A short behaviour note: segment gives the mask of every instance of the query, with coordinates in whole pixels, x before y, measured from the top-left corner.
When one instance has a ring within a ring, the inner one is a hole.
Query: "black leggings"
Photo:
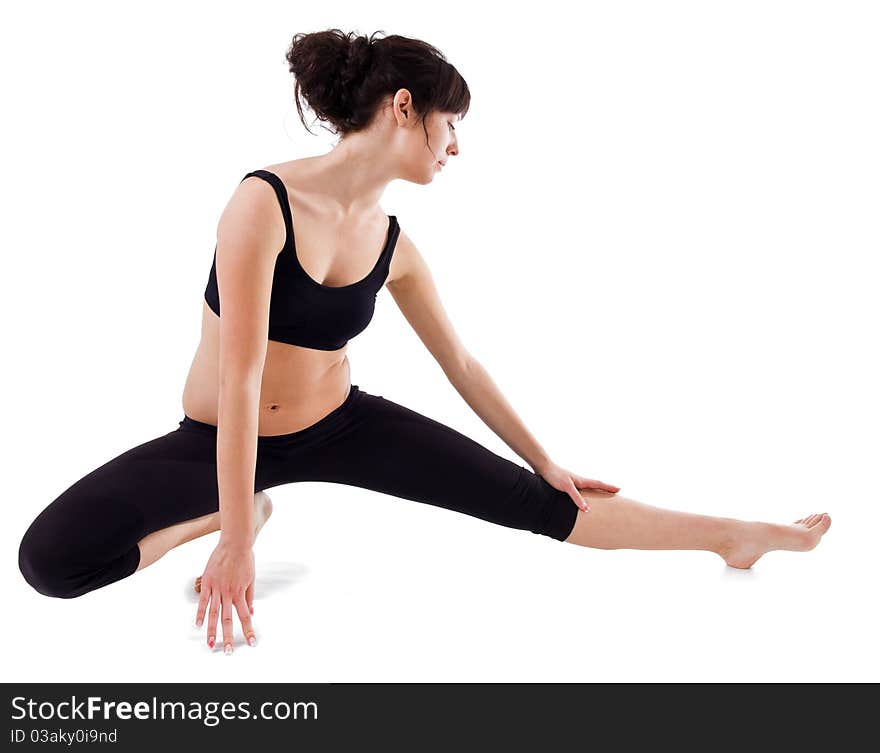
[[[497,524],[563,540],[572,532],[578,510],[573,500],[527,468],[502,457],[450,427],[396,403],[352,386],[344,402],[316,423],[290,434],[258,437],[254,492],[298,481],[322,481],[356,486],[460,512]],[[136,571],[141,557],[137,542],[153,531],[219,511],[216,457],[217,426],[184,416],[177,429],[122,453],[73,484],[43,510],[28,528],[19,547],[19,567],[27,582],[44,595],[65,598],[76,597],[129,576]]]

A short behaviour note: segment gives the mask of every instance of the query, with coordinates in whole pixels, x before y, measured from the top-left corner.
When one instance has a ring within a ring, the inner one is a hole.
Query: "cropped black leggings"
[[[565,540],[573,529],[578,509],[572,499],[527,468],[502,457],[450,427],[396,403],[352,386],[344,402],[316,423],[290,434],[258,437],[254,492],[299,481],[321,481],[356,486],[470,515],[497,524]],[[184,416],[177,429],[123,452],[73,484],[39,514],[26,531],[19,547],[19,567],[27,582],[44,595],[65,598],[76,597],[129,576],[136,571],[140,560],[139,540],[154,531],[219,510],[216,452],[217,426]]]

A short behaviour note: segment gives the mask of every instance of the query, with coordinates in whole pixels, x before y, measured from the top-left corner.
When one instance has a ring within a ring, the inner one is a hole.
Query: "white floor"
[[[203,631],[194,627],[197,596],[189,590],[216,541],[217,534],[188,543],[133,577],[75,600],[53,600],[34,593],[20,577],[7,581],[5,681],[545,681],[877,681],[880,677],[877,647],[875,534],[876,510],[861,514],[858,526],[844,504],[836,504],[834,525],[818,548],[809,553],[772,552],[747,571],[734,570],[709,552],[600,551],[577,547],[384,495],[337,485],[301,484],[273,489],[274,514],[258,538],[255,616],[258,646],[244,646],[236,619],[236,651],[230,656],[206,648]]]

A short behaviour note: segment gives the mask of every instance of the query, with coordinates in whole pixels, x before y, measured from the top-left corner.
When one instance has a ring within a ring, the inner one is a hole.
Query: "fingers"
[[[243,634],[249,646],[256,646],[256,637],[251,622],[248,606],[242,593],[241,592],[235,602],[235,605],[242,628]]]
[[[575,486],[574,482],[570,482],[568,492],[578,507],[585,512],[589,512],[590,508],[586,498],[581,495]]]
[[[579,489],[592,489],[606,491],[612,494],[616,494],[620,489],[620,487],[596,480],[582,477],[575,474],[571,474],[568,492],[579,508],[585,512],[589,512],[591,509],[586,496],[580,494]]]
[[[579,476],[573,476],[575,483],[578,488],[595,488],[597,483],[595,480],[589,479]]]
[[[253,604],[254,596],[254,585],[252,581],[247,588],[245,595],[246,601],[250,614],[253,615],[254,613],[254,608]]]
[[[207,641],[209,648],[213,649],[215,644],[217,623],[219,612],[220,603],[219,592],[213,588],[210,589],[210,607],[208,612]],[[204,583],[201,591],[205,591]]]
[[[201,627],[204,621],[205,615],[209,600],[209,590],[202,585],[197,610],[196,627]]]
[[[230,593],[221,594],[222,628],[224,653],[229,654],[233,653],[233,634],[232,599]]]
[[[597,489],[614,493],[620,492],[620,487],[593,479],[589,479],[578,476],[574,476],[578,488],[586,488]]]
[[[218,617],[222,617],[221,625],[224,653],[231,654],[234,649],[234,637],[232,611],[234,606],[239,618],[245,638],[248,644],[252,646],[256,646],[256,637],[250,615],[252,608],[249,604],[247,598],[253,599],[253,585],[249,586],[247,590],[240,591],[237,600],[230,595],[224,597],[219,590],[213,588],[209,590],[203,585],[197,612],[196,626],[200,628],[204,621],[206,610],[208,615],[207,634],[207,644],[212,650],[216,642]]]

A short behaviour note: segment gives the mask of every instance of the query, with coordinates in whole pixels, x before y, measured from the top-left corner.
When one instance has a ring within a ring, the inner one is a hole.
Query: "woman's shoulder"
[[[298,188],[306,182],[310,169],[314,169],[314,163],[315,157],[305,157],[283,162],[269,165],[261,169],[275,174],[288,186],[292,188]]]

